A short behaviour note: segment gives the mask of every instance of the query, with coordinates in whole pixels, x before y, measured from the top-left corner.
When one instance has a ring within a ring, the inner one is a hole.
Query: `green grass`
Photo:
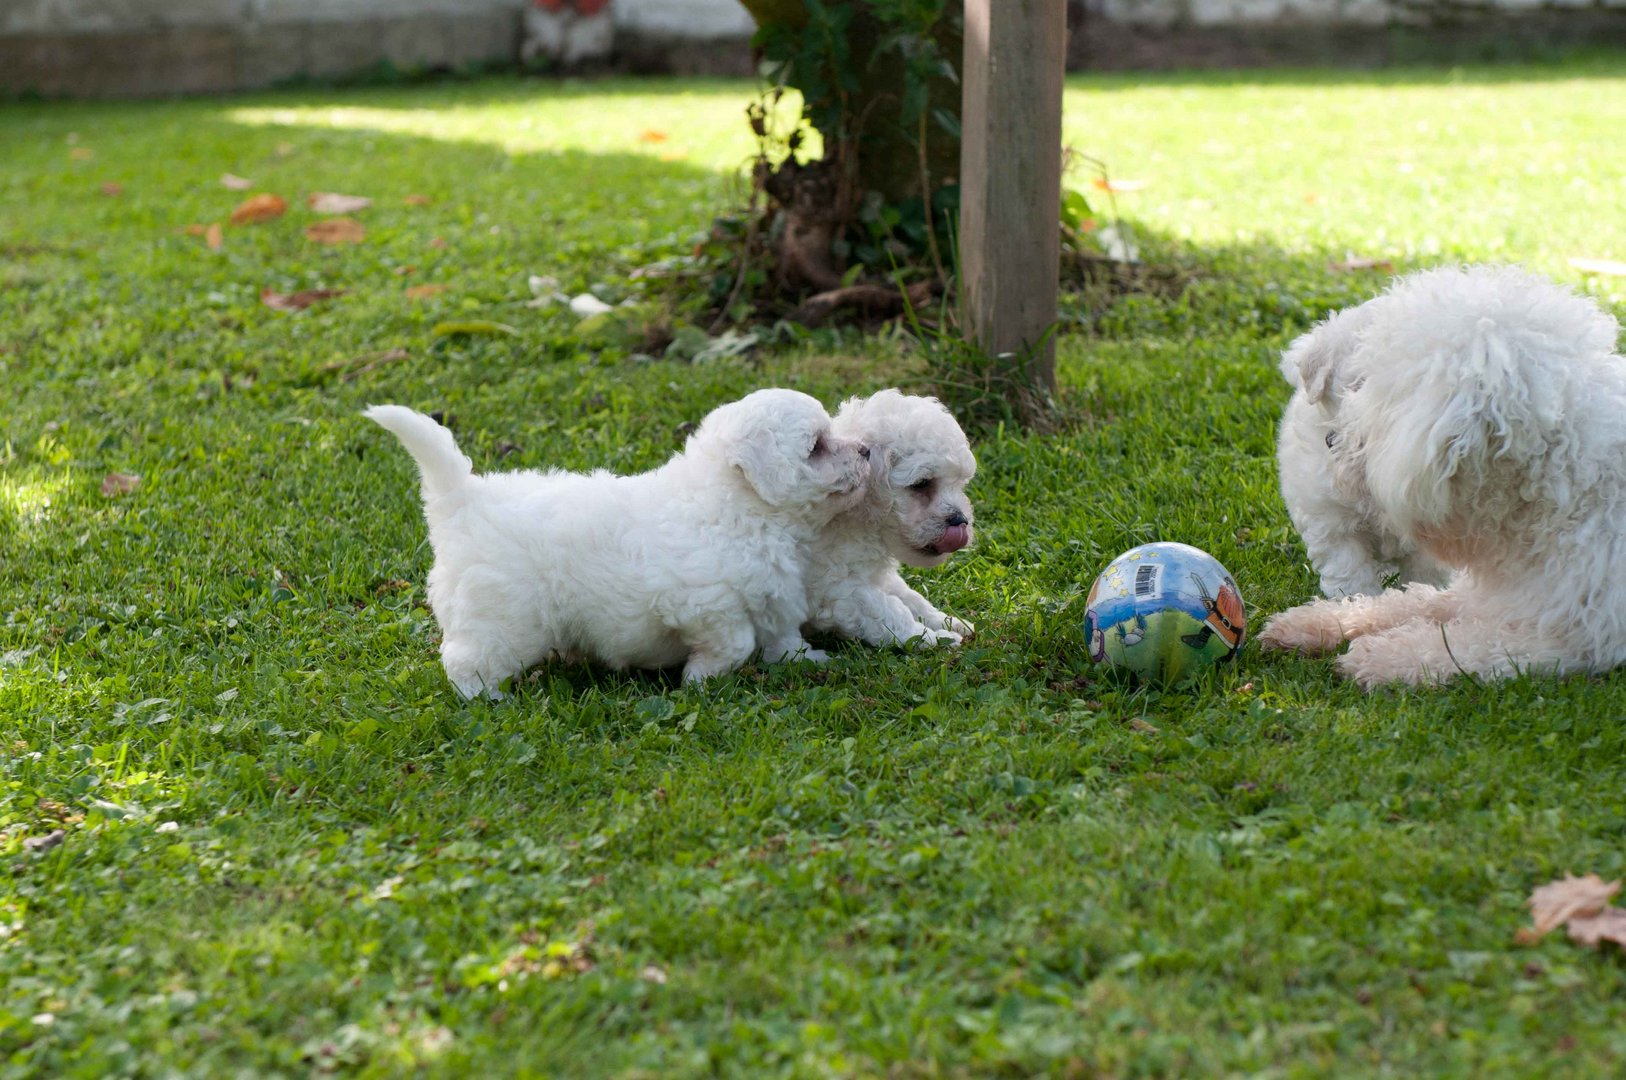
[[[1581,279],[1568,257],[1626,257],[1626,64],[1608,57],[1554,68],[1075,79],[1067,95],[1069,140],[1147,188],[1118,200],[1153,249],[1201,270],[1184,294],[1071,308],[1059,369],[1085,424],[1056,438],[995,431],[978,438],[980,545],[921,586],[980,630],[957,654],[842,649],[829,668],[748,669],[695,691],[659,677],[555,666],[501,704],[459,703],[439,671],[422,584],[429,562],[409,459],[356,412],[383,400],[454,412],[466,449],[489,466],[651,467],[707,408],[761,385],[794,384],[832,402],[914,376],[919,361],[891,337],[826,336],[740,361],[690,366],[586,347],[563,311],[526,307],[531,273],[575,291],[675,252],[740,188],[746,84],[489,82],[146,105],[4,105],[0,116],[0,1072],[9,1076],[360,1074],[639,1076],[1604,1076],[1626,1069],[1626,967],[1555,936],[1534,949],[1512,944],[1529,889],[1562,872],[1626,870],[1626,678],[1548,679],[1363,696],[1316,663],[1257,654],[1185,691],[1147,692],[1086,665],[1080,595],[1112,554],[1150,538],[1182,539],[1213,551],[1240,580],[1253,621],[1311,594],[1313,580],[1274,487],[1273,426],[1286,393],[1273,364],[1283,343],[1329,307],[1361,299],[1382,279],[1327,270],[1348,252],[1414,266],[1450,259],[1516,258],[1595,291],[1622,312],[1622,279]],[[363,245],[324,249],[303,239],[309,190],[372,195]],[[283,220],[227,230],[218,253],[181,228],[221,220],[240,197],[217,183],[230,170],[296,204]],[[259,290],[350,289],[298,315],[261,307]],[[518,335],[434,339],[447,319],[495,319]],[[142,476],[133,493],[99,494],[113,471]],[[415,283],[448,286],[425,301],[403,296]]]

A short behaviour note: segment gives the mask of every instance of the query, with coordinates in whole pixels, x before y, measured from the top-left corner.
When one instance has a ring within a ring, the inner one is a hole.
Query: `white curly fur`
[[[1593,301],[1514,267],[1443,268],[1406,276],[1376,299],[1327,321],[1294,347],[1305,358],[1304,385],[1337,383],[1344,388],[1327,420],[1336,437],[1330,452],[1330,484],[1340,498],[1364,506],[1395,537],[1458,571],[1444,591],[1421,585],[1358,598],[1314,601],[1272,619],[1259,640],[1264,647],[1319,653],[1353,642],[1337,668],[1367,688],[1386,682],[1437,683],[1464,673],[1495,679],[1523,671],[1602,671],[1626,661],[1626,412],[1626,361],[1614,353],[1619,325]]]
[[[971,624],[941,612],[900,577],[898,564],[935,568],[971,542],[973,511],[964,489],[975,473],[976,462],[964,433],[947,409],[934,398],[910,396],[893,389],[844,402],[833,421],[836,434],[869,447],[871,469],[865,500],[832,520],[809,551],[806,575],[811,626],[881,646],[908,641],[957,644],[974,629]]]
[[[1295,390],[1283,414],[1277,449],[1281,492],[1292,522],[1301,535],[1326,597],[1378,594],[1390,579],[1443,586],[1451,571],[1388,526],[1362,485],[1341,491],[1332,483],[1331,449],[1337,437],[1335,418],[1347,387],[1347,370],[1333,360],[1353,349],[1358,333],[1372,317],[1369,304],[1336,313],[1294,342],[1283,355],[1280,370]]]
[[[868,470],[865,447],[832,433],[830,417],[814,398],[791,390],[760,390],[708,414],[681,452],[658,469],[632,476],[530,471],[477,475],[448,430],[427,417],[400,406],[373,406],[364,414],[396,435],[418,463],[434,561],[428,582],[428,597],[444,636],[440,653],[449,678],[463,696],[501,696],[498,684],[550,656],[588,657],[615,667],[662,668],[683,663],[686,682],[732,670],[760,649],[765,659],[824,659],[799,634],[807,612],[801,554],[829,519],[862,499]]]

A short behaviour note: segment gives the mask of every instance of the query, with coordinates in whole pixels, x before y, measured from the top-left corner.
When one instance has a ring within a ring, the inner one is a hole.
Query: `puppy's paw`
[[[1290,609],[1271,618],[1258,636],[1260,647],[1267,651],[1292,651],[1311,656],[1324,655],[1335,651],[1345,642],[1345,632],[1334,605],[1321,600]]]
[[[945,644],[951,646],[957,646],[961,644],[963,639],[961,634],[950,629],[939,630],[927,628],[923,628],[923,632],[914,639],[927,646],[933,646]]]
[[[1433,686],[1445,682],[1450,677],[1430,669],[1421,658],[1410,634],[1402,635],[1377,634],[1360,637],[1351,642],[1349,650],[1335,661],[1334,667],[1340,674],[1356,683],[1364,690],[1371,691],[1381,686],[1395,683],[1417,686]]]
[[[975,631],[974,625],[967,621],[950,615],[945,615],[942,629],[956,635],[954,643],[958,644],[961,639],[973,635]]]
[[[791,643],[777,644],[768,646],[763,649],[763,660],[769,664],[802,661],[819,664],[829,661],[829,653],[815,648],[804,641],[798,640]]]

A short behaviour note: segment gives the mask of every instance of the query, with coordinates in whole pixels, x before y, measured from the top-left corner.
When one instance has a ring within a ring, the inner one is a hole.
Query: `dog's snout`
[[[968,523],[967,519],[961,511],[957,510],[953,510],[945,519],[945,525],[949,527],[954,527],[964,525]]]
[[[866,460],[870,459],[871,453],[870,449],[867,445],[859,444],[858,451],[860,457]]]

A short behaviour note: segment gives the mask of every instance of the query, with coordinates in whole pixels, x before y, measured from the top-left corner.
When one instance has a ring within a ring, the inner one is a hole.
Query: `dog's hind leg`
[[[1405,589],[1389,589],[1377,595],[1318,600],[1292,608],[1273,617],[1258,637],[1264,650],[1292,650],[1308,655],[1321,655],[1334,651],[1346,641],[1381,632],[1417,619],[1444,622],[1456,616],[1462,604],[1458,593],[1425,585],[1413,585]]]
[[[1487,619],[1459,618],[1444,622],[1423,618],[1355,639],[1348,652],[1335,663],[1339,672],[1368,690],[1387,683],[1430,685],[1443,683],[1461,675],[1490,679],[1507,678],[1523,672],[1550,672],[1564,669],[1571,651],[1558,642],[1547,642],[1531,634],[1530,628]]]
[[[737,619],[719,620],[698,629],[684,632],[684,639],[690,650],[690,654],[684,666],[682,678],[685,683],[698,682],[716,675],[731,671],[747,661],[756,650],[756,633],[743,615]]]

